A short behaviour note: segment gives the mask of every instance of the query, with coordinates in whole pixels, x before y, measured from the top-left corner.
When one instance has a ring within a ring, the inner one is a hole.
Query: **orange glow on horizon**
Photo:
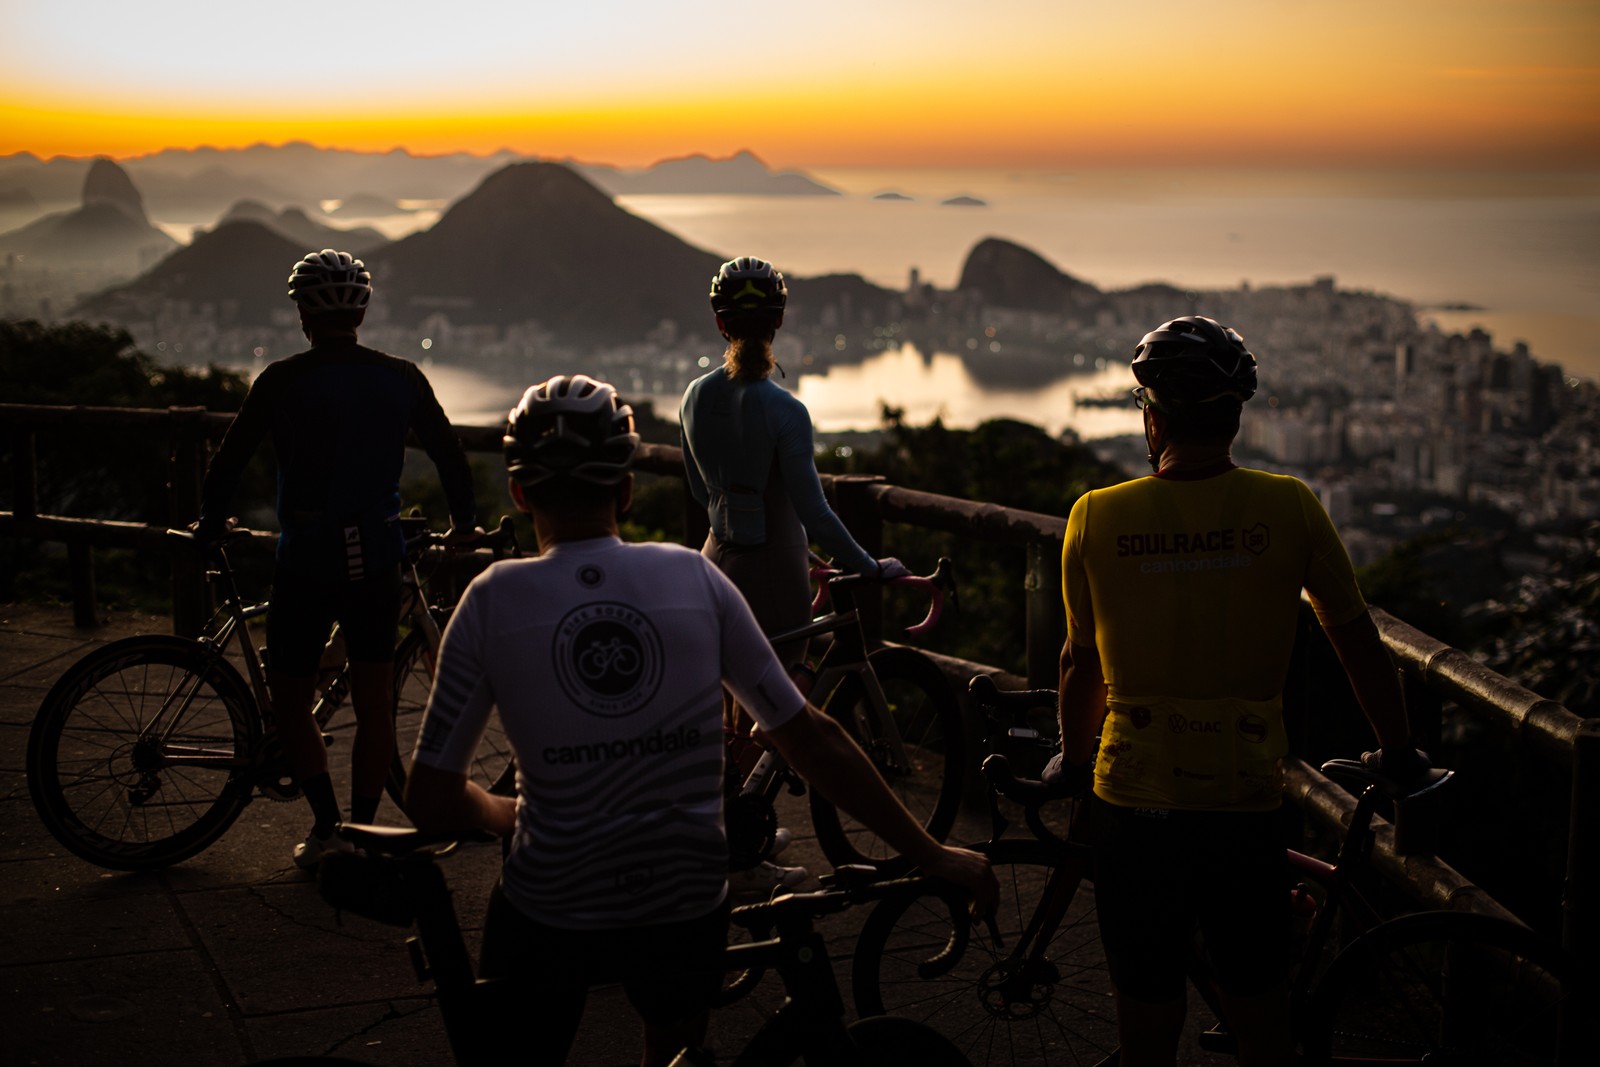
[[[562,38],[590,44],[548,77],[540,64],[476,61],[489,38],[438,39],[422,34],[367,49],[356,93],[292,91],[325,73],[295,43],[202,81],[222,59],[205,48],[159,68],[160,76],[128,78],[118,66],[129,49],[91,40],[106,58],[80,79],[16,45],[0,45],[0,153],[130,157],[173,147],[233,147],[293,141],[378,153],[401,146],[416,154],[499,151],[638,167],[693,151],[719,157],[747,147],[773,166],[1385,165],[1568,170],[1600,168],[1600,7],[1566,0],[1345,1],[1339,5],[1220,0],[1202,13],[1177,0],[1147,0],[1137,13],[1101,4],[1023,0],[929,20],[922,6],[899,0],[859,12],[854,34],[838,30],[853,4],[818,0],[816,11],[773,19],[788,34],[765,42],[771,69],[740,82],[693,19],[639,9],[664,38],[653,48],[596,33],[583,12],[566,13]],[[29,9],[30,31],[66,45],[79,30]],[[548,25],[484,23],[537,42]],[[169,12],[171,33],[194,32]],[[363,40],[390,30],[362,25]]]

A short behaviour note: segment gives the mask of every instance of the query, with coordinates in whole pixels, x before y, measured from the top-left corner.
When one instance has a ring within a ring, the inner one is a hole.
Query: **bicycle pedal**
[[[333,735],[325,733],[321,735],[325,749],[326,748],[330,748],[334,746],[336,739]]]
[[[1219,1021],[1207,1030],[1197,1035],[1197,1042],[1203,1051],[1232,1055],[1237,1055],[1237,1041],[1234,1035],[1226,1028],[1225,1024]]]
[[[416,937],[408,937],[405,942],[411,962],[419,983],[426,983],[431,977],[431,970],[428,965],[420,939]]]

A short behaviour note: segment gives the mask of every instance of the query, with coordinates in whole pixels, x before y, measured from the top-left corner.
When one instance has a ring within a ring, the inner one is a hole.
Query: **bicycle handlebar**
[[[818,590],[811,605],[812,616],[821,614],[830,597],[829,590],[832,581],[843,578],[861,581],[884,581],[887,585],[924,589],[930,593],[930,608],[922,621],[904,629],[909,636],[921,636],[931,630],[942,616],[945,600],[948,596],[953,606],[959,604],[953,563],[949,558],[941,556],[933,572],[927,575],[910,575],[884,580],[872,575],[855,575],[826,565],[812,566],[810,576],[819,582]]]
[[[744,905],[733,909],[730,921],[752,931],[774,927],[787,915],[798,914],[811,918],[835,913],[851,906],[878,900],[898,892],[920,893],[927,880],[923,875],[898,875],[885,878],[879,869],[864,865],[844,865],[819,879],[824,889],[802,893],[785,893],[769,901]]]

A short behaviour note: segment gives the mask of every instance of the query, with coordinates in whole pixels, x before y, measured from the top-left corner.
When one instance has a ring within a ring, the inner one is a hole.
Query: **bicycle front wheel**
[[[1015,839],[984,848],[1002,888],[993,931],[965,916],[965,901],[933,892],[887,898],[874,909],[863,926],[853,965],[854,1000],[859,1016],[866,1017],[887,1013],[934,1026],[975,1064],[1044,1067],[1097,1064],[1113,1053],[1118,1046],[1115,1001],[1099,935],[1093,888],[1086,876],[1088,854],[1081,846]],[[1037,932],[1046,885],[1057,867],[1064,869],[1057,890],[1072,889],[1071,900],[1051,933]]]
[[[953,826],[959,808],[966,764],[964,731],[959,704],[947,678],[933,661],[911,647],[889,647],[872,652],[868,662],[884,693],[887,707],[880,710],[860,678],[847,677],[832,693],[823,710],[853,735],[903,804],[937,841],[944,841]],[[876,835],[814,791],[810,792],[813,823],[821,849],[833,865],[858,864],[884,865],[895,856],[893,850]]]
[[[413,630],[402,641],[396,653],[394,671],[396,756],[386,785],[390,796],[402,809],[405,784],[431,690],[435,667],[435,654],[421,630]],[[512,795],[515,787],[514,754],[496,715],[492,717],[472,763],[469,778],[490,792],[500,795]]]
[[[1307,1063],[1368,1062],[1533,1067],[1578,1062],[1577,1042],[1562,1027],[1576,1030],[1580,1008],[1564,954],[1556,947],[1524,927],[1487,916],[1466,913],[1428,912],[1403,916],[1381,924],[1350,944],[1332,963],[1311,994],[1300,1030]],[[1584,1062],[1592,1062],[1593,1046],[1585,1047]]]
[[[120,640],[91,653],[68,670],[45,697],[29,734],[26,773],[31,797],[45,827],[67,849],[94,864],[112,869],[141,870],[163,867],[196,854],[223,835],[252,797],[251,763],[260,743],[260,720],[246,687],[233,667],[192,640],[152,634]]]

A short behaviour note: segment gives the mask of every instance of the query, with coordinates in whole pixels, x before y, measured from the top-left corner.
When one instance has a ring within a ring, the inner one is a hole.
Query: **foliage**
[[[1523,577],[1507,599],[1487,601],[1474,613],[1491,637],[1481,649],[1491,667],[1542,696],[1558,701],[1582,717],[1600,716],[1600,522],[1591,522],[1566,549],[1554,557],[1544,573]]]
[[[0,321],[0,381],[5,381],[7,403],[160,408],[189,405],[215,411],[236,411],[249,388],[244,376],[213,367],[202,370],[164,366],[136,349],[127,331],[79,322],[45,324],[33,321]],[[35,465],[39,512],[158,523],[171,521],[164,430],[155,427],[85,433],[74,429],[40,430],[35,435]],[[0,598],[64,596],[66,579],[59,546],[9,539],[0,543]],[[96,551],[97,572],[102,587],[142,602],[160,595],[170,575],[163,554]],[[0,459],[9,469],[14,460],[15,439],[8,435],[0,444]],[[10,478],[0,488],[0,503],[12,508]]]
[[[950,429],[937,419],[922,428],[908,425],[901,410],[883,407],[884,442],[874,450],[819,456],[819,468],[834,474],[879,474],[891,483],[913,489],[1064,517],[1078,497],[1088,490],[1127,480],[1126,473],[1097,459],[1088,448],[1051,437],[1041,429],[1015,420],[992,420],[970,430]],[[942,554],[954,559],[960,584],[961,614],[918,643],[936,650],[1020,673],[1025,669],[1026,602],[1023,595],[1027,554],[1021,546],[980,543],[964,536],[890,524],[884,530],[884,553],[899,557],[920,574],[930,570]],[[917,620],[907,617],[886,622],[885,636],[892,636],[891,625],[906,625]],[[1059,557],[1059,547],[1048,550],[1053,560]],[[1064,614],[1056,637],[1064,636]],[[889,611],[898,607],[890,597]]]

